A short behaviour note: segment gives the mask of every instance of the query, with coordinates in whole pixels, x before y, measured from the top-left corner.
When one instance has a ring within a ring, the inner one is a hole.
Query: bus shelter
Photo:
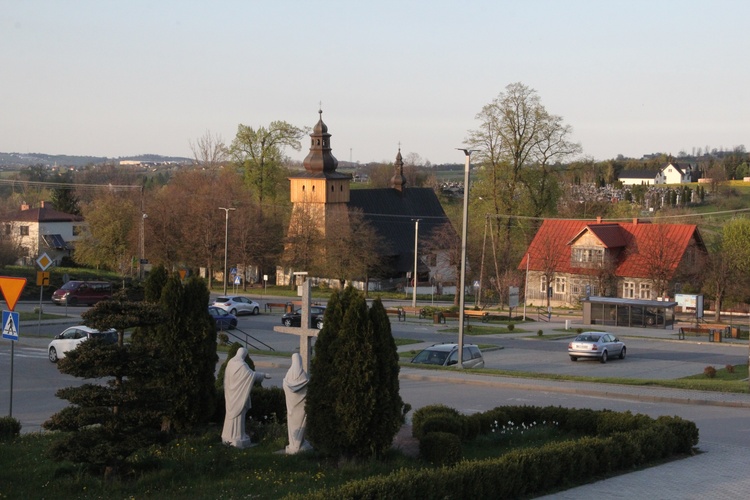
[[[617,326],[632,327],[657,328],[674,328],[675,318],[675,307],[678,302],[606,297],[589,297],[582,300],[583,310],[583,325],[590,325]]]

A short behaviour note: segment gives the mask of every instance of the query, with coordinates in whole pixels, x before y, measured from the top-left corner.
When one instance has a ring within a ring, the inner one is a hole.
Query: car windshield
[[[60,288],[63,290],[72,290],[76,288],[78,282],[72,281],[70,281],[66,283]]]
[[[227,302],[231,300],[229,297],[218,297],[215,302]]]
[[[413,362],[418,363],[425,363],[430,364],[443,365],[449,353],[445,351],[423,350],[413,359]]]

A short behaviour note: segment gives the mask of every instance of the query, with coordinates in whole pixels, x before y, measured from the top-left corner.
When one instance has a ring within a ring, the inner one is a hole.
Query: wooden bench
[[[680,327],[678,334],[678,338],[683,341],[687,335],[696,336],[701,337],[699,336],[707,335],[710,342],[716,341],[721,342],[722,336],[727,337],[729,336],[729,328],[723,325],[704,325],[700,327]]]
[[[267,302],[264,306],[264,310],[267,312],[273,312],[273,308],[282,308],[282,310],[286,310],[287,305],[292,303],[271,302]]]
[[[397,315],[398,319],[398,321],[405,321],[406,317],[405,312],[401,307],[397,307],[393,308],[394,307],[390,308],[386,308],[386,313],[389,314]]]
[[[421,319],[424,319],[426,316],[425,308],[406,306],[400,308],[405,312],[403,313],[411,313],[417,316]]]

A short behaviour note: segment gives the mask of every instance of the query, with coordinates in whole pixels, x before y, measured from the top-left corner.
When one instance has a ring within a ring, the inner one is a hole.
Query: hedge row
[[[654,419],[644,415],[622,412],[569,409],[550,407],[499,407],[484,413],[462,417],[465,426],[459,439],[466,439],[477,430],[488,433],[495,426],[510,422],[514,425],[552,423],[562,430],[586,434],[580,439],[554,443],[538,448],[512,451],[498,458],[476,461],[461,461],[452,466],[414,470],[405,469],[384,477],[379,476],[352,482],[329,490],[312,492],[304,498],[323,499],[450,498],[514,498],[535,495],[588,482],[599,476],[629,470],[675,455],[689,453],[698,441],[698,430],[694,423],[677,417],[661,417]],[[436,413],[451,421],[456,415],[446,407],[434,406],[418,410],[413,417],[414,434],[422,436],[422,447],[432,439],[445,440],[446,434],[457,436],[455,432],[443,430],[424,432]],[[449,453],[456,454],[454,443]],[[455,421],[448,426],[455,430]]]

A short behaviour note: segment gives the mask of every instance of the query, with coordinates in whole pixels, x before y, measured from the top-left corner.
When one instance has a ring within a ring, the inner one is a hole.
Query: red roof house
[[[563,305],[573,305],[586,296],[609,296],[652,300],[673,293],[676,282],[690,272],[700,268],[706,249],[696,225],[687,224],[655,224],[635,219],[631,222],[603,222],[599,219],[595,221],[575,220],[545,220],[532,241],[517,269],[528,270],[527,301],[541,305]]]

